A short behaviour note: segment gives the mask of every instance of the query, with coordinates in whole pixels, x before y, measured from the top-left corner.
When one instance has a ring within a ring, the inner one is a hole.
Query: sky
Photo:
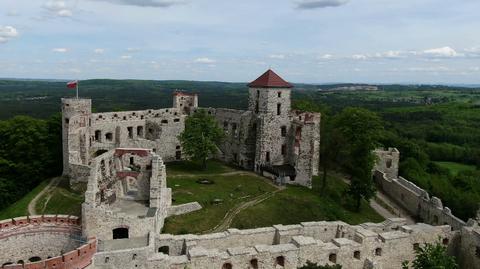
[[[288,81],[299,83],[331,83],[335,82],[376,83],[480,84],[480,0],[475,0],[208,0],[0,0],[0,78],[82,79],[103,78],[122,79],[189,80],[246,82],[254,79],[270,67]]]

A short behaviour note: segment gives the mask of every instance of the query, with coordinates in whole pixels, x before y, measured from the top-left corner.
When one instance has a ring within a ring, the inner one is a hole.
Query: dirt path
[[[252,200],[244,202],[237,206],[230,209],[219,224],[212,229],[209,230],[204,233],[212,233],[224,231],[228,229],[236,215],[240,213],[242,211],[250,207],[258,204],[272,197],[278,192],[284,189],[282,188],[276,188],[278,189],[272,192],[266,193],[265,193],[259,196],[258,196]]]
[[[50,192],[52,188],[56,187],[59,183],[61,181],[61,177],[55,177],[57,178],[52,178],[48,185],[31,200],[28,205],[28,213],[30,216],[37,215],[36,209],[36,205],[39,199],[45,194]],[[51,198],[49,197],[46,199],[48,200]]]

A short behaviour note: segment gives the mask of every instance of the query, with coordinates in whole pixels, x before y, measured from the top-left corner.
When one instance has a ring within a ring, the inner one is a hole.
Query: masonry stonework
[[[154,110],[102,113],[91,113],[91,101],[86,99],[62,99],[64,158],[64,174],[70,176],[72,186],[86,184],[85,201],[82,206],[81,222],[77,217],[57,215],[23,217],[0,221],[0,261],[2,268],[19,269],[174,269],[197,268],[201,269],[258,268],[268,269],[285,268],[292,269],[301,267],[309,261],[320,264],[340,264],[345,269],[401,269],[403,262],[414,260],[416,248],[425,243],[439,242],[446,246],[449,253],[457,257],[461,267],[465,269],[480,269],[480,213],[477,219],[466,222],[459,219],[436,197],[432,197],[424,190],[398,175],[400,152],[393,148],[376,150],[377,160],[373,173],[378,188],[423,222],[407,226],[406,220],[398,218],[388,219],[381,223],[368,223],[352,225],[339,221],[304,222],[294,225],[282,225],[246,230],[230,229],[220,233],[197,235],[173,235],[161,233],[166,218],[202,209],[198,202],[172,206],[171,189],[167,188],[165,162],[183,159],[182,149],[177,137],[183,131],[185,118],[198,108],[198,96],[193,94],[175,93],[173,108]],[[294,111],[290,109],[291,85],[270,70],[249,85],[249,109],[245,111],[226,109],[206,109],[223,127],[227,137],[215,157],[272,178],[279,184],[298,184],[311,188],[311,178],[318,173],[320,130],[320,114]]]

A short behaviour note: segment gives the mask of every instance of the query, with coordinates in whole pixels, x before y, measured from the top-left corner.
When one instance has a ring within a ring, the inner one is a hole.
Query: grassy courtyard
[[[201,233],[210,232],[220,223],[228,212],[242,204],[252,200],[269,192],[272,196],[259,203],[240,211],[234,216],[230,227],[241,228],[241,229],[268,226],[276,224],[295,224],[303,221],[340,220],[353,224],[368,222],[380,222],[384,220],[365,201],[360,212],[355,212],[344,198],[344,192],[347,187],[341,180],[333,177],[329,178],[329,186],[324,195],[320,195],[319,185],[320,177],[315,177],[314,182],[314,189],[296,186],[289,186],[277,192],[273,193],[277,188],[271,184],[265,179],[249,172],[238,171],[213,161],[207,171],[198,171],[189,164],[176,164],[174,168],[167,165],[168,185],[173,191],[174,204],[198,201],[204,208],[199,211],[184,215],[168,218],[164,229],[165,233],[181,234],[188,233]],[[203,178],[214,181],[212,185],[203,185],[196,182]],[[215,204],[214,199],[221,199],[221,203]],[[176,173],[170,173],[173,168]],[[212,173],[211,169],[218,174]]]
[[[63,178],[59,183],[59,184],[48,191],[37,201],[35,207],[37,214],[61,214],[79,216],[81,215],[81,205],[84,200],[84,195],[80,193],[71,190],[69,186],[69,182],[67,178]]]

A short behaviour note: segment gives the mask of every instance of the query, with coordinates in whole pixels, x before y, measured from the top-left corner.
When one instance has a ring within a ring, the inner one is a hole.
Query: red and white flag
[[[78,80],[74,80],[76,81],[71,81],[67,83],[67,88],[74,89],[76,88],[78,84]]]

